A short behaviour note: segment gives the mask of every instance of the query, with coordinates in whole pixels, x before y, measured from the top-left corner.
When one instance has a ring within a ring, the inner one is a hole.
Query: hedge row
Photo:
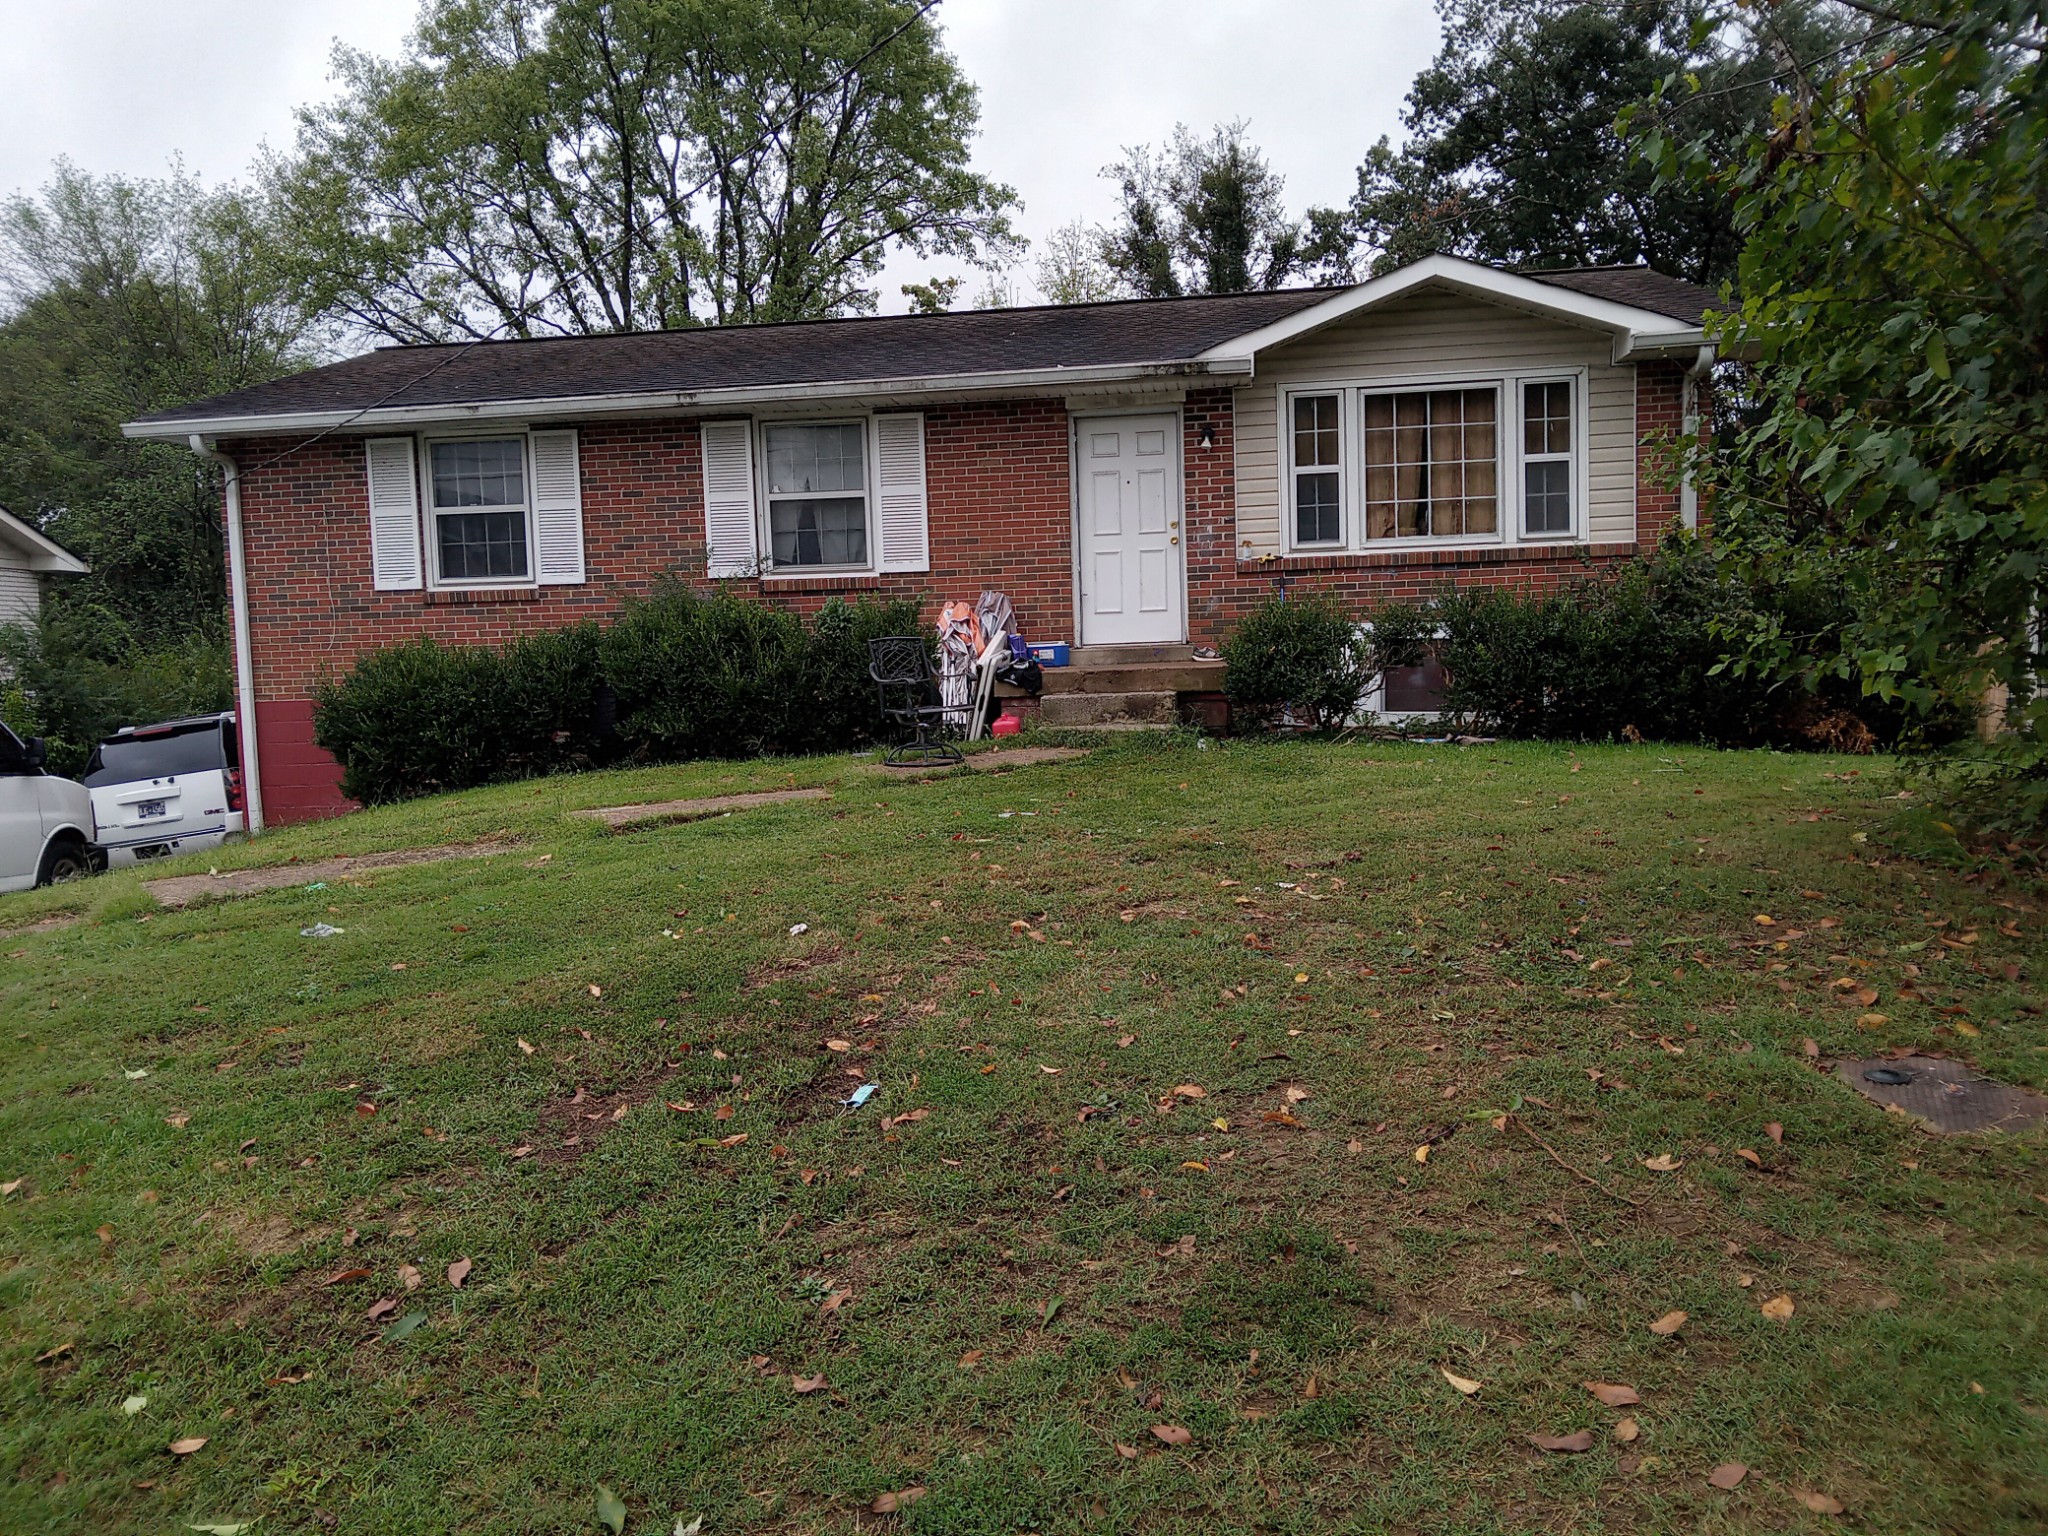
[[[524,637],[501,648],[444,646],[427,637],[367,654],[347,675],[315,689],[315,740],[342,764],[344,792],[369,804],[542,774],[619,763],[806,753],[857,747],[875,739],[884,728],[868,673],[867,641],[880,636],[923,632],[914,601],[829,602],[808,625],[787,612],[721,592],[706,598],[678,585],[630,606],[609,626],[587,623]]]
[[[1706,546],[1680,535],[1613,574],[1546,595],[1494,588],[1445,589],[1424,605],[1391,604],[1353,613],[1318,595],[1273,600],[1247,618],[1225,647],[1226,687],[1235,709],[1258,721],[1287,710],[1322,725],[1352,717],[1381,668],[1414,663],[1426,643],[1444,666],[1448,720],[1469,730],[1512,738],[1580,741],[1634,739],[1739,747],[1780,746],[1854,751],[1895,744],[1908,723],[1900,712],[1839,679],[1827,679],[1817,693],[1725,662],[1745,634],[1764,623],[1785,633],[1822,634],[1843,622],[1835,595],[1796,588],[1747,586],[1722,579]]]

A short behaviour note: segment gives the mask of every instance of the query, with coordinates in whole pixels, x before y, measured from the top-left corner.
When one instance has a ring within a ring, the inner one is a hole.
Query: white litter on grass
[[[803,935],[809,931],[809,924],[800,922],[791,926],[788,933],[793,937]]]
[[[131,1417],[140,1412],[146,1407],[148,1400],[147,1395],[132,1395],[125,1399],[121,1406],[123,1414]]]
[[[323,921],[300,930],[300,936],[321,939],[325,939],[345,933],[345,929],[327,924]]]
[[[131,1081],[147,1078],[150,1074],[148,1069],[124,1070],[124,1077]]]

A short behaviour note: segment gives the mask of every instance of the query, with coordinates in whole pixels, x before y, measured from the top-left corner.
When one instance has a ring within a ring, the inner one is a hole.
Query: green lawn
[[[2048,1511],[2048,1139],[1932,1138],[1845,1090],[1808,1060],[1911,1045],[1952,1052],[2005,1079],[2048,1088],[2048,1038],[2033,990],[2045,953],[2035,894],[1901,858],[1899,782],[1873,761],[1661,749],[1196,743],[1121,737],[1084,762],[914,782],[844,758],[647,771],[509,785],[285,832],[215,857],[220,866],[498,837],[511,853],[159,912],[129,875],[0,902],[0,1173],[0,1279],[0,1531],[158,1532],[255,1520],[254,1532],[594,1532],[600,1484],[623,1500],[630,1530],[948,1532],[2040,1531]],[[568,808],[794,784],[835,784],[835,797],[652,831],[607,834]],[[1585,1431],[1583,1454],[1540,1452],[1526,1437]],[[1638,1406],[1603,1407],[1584,1381],[1632,1386]],[[900,1517],[869,1513],[879,1494],[926,1488]],[[1797,1490],[1846,1504],[1842,1517],[1810,1513]],[[1731,1492],[1708,1483],[1730,1461],[1750,1469]]]

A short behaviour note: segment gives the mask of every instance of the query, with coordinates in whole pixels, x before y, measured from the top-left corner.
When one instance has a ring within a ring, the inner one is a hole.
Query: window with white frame
[[[1569,532],[1573,525],[1573,410],[1572,387],[1568,381],[1527,382],[1523,387],[1523,526],[1525,534],[1541,536]]]
[[[428,444],[430,542],[435,552],[438,581],[443,584],[522,581],[529,579],[529,509],[526,467],[526,439],[522,437],[438,441]]]
[[[1323,386],[1289,393],[1283,407],[1289,546],[1304,550],[1384,548],[1405,541],[1477,543],[1568,540],[1584,527],[1580,379],[1509,376],[1422,387]]]
[[[868,475],[865,423],[855,422],[773,423],[762,427],[768,545],[774,567],[867,567],[870,559]]]
[[[1296,544],[1305,545],[1340,543],[1344,537],[1341,476],[1342,396],[1338,394],[1296,396],[1293,401],[1292,450]]]
[[[1366,539],[1452,537],[1495,533],[1498,528],[1497,390],[1491,388],[1365,394],[1362,404],[1364,429],[1365,531]]]

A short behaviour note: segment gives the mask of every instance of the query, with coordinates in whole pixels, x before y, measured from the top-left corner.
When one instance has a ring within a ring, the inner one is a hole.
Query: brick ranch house
[[[807,612],[836,595],[912,595],[927,608],[993,586],[1009,593],[1027,636],[1185,657],[1284,583],[1360,599],[1426,595],[1446,580],[1553,586],[1628,557],[1692,514],[1690,497],[1658,470],[1660,446],[1691,421],[1693,387],[1713,357],[1700,330],[1707,291],[1639,267],[1518,273],[1438,256],[1346,288],[431,347],[395,347],[143,418],[129,435],[182,442],[224,463],[238,693],[254,827],[346,811],[337,765],[312,740],[312,688],[371,649],[426,634],[449,643],[487,643],[612,612],[673,574]]]

